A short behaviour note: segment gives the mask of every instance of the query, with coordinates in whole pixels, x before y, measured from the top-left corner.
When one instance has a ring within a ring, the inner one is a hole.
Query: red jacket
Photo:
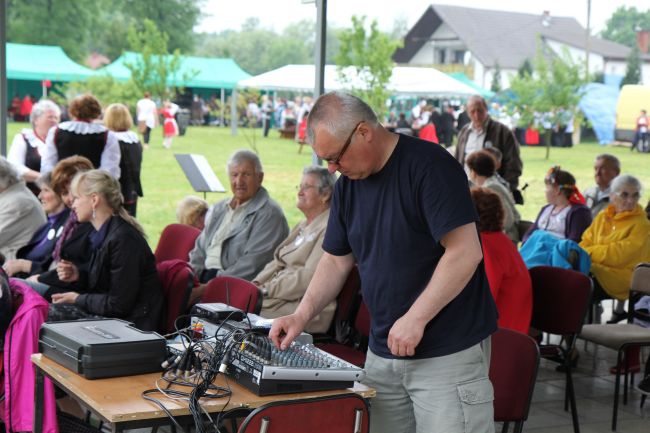
[[[492,293],[499,313],[498,326],[527,334],[529,329],[532,312],[532,284],[530,276],[524,262],[512,241],[502,232],[481,232],[481,237],[484,256],[485,269]]]
[[[439,142],[436,130],[435,125],[434,125],[430,123],[420,129],[419,134],[419,138],[428,141],[438,144]]]

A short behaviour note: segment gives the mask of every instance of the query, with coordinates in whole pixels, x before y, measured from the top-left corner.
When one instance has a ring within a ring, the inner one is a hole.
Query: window
[[[453,61],[454,64],[464,64],[465,52],[467,51],[463,50],[454,50],[454,54]]]
[[[437,56],[437,63],[440,64],[446,64],[446,49],[439,49],[438,48],[436,58]]]

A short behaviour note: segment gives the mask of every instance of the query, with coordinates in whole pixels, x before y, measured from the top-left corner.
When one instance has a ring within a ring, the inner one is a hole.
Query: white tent
[[[388,87],[391,92],[397,95],[410,95],[437,98],[450,98],[465,97],[475,94],[476,90],[434,68],[414,67],[399,67],[394,67],[392,76]],[[238,82],[237,88],[254,88],[271,91],[289,91],[312,92],[314,88],[315,69],[313,65],[288,65]],[[325,65],[325,91],[346,90],[350,86],[340,81],[335,65]],[[349,76],[354,86],[359,88],[364,84],[355,76],[353,68],[347,68],[344,73]]]

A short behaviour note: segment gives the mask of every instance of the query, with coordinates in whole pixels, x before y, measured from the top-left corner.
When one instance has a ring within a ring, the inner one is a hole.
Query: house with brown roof
[[[624,76],[626,69],[626,60],[631,50],[626,46],[594,36],[587,37],[585,30],[574,17],[553,16],[547,11],[539,15],[523,13],[470,8],[435,4],[429,6],[404,39],[404,46],[396,51],[393,58],[396,63],[411,66],[420,65],[433,66],[447,72],[463,72],[481,87],[489,88],[497,65],[501,71],[501,87],[509,87],[510,76],[514,75],[526,59],[532,61],[536,56],[538,41],[542,43],[544,52],[559,54],[566,48],[574,62],[585,62],[586,53],[589,49],[589,68],[592,73],[599,72],[606,74]],[[645,61],[642,72],[642,81],[650,84],[650,58],[646,51],[641,57]]]

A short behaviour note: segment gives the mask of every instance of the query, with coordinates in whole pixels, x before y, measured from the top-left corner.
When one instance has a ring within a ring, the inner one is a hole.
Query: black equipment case
[[[145,332],[133,327],[131,323],[117,319],[93,319],[44,323],[40,329],[39,350],[42,354],[88,379],[93,379],[150,373],[162,370],[161,363],[166,359],[166,340],[155,332]]]

